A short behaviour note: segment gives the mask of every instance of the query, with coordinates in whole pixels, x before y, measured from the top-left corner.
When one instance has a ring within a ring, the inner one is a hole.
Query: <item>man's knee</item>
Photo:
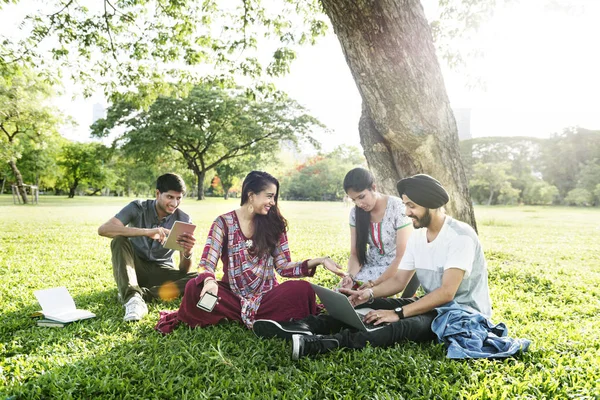
[[[111,244],[111,250],[113,250],[124,247],[125,246],[131,246],[131,245],[128,238],[124,236],[117,236],[112,239]]]

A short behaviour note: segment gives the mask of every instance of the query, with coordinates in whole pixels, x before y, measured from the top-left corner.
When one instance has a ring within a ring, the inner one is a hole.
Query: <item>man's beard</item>
[[[171,215],[175,212],[173,211],[169,211],[167,206],[162,206],[160,202],[157,202],[157,207],[167,215]]]
[[[415,229],[425,228],[428,227],[431,222],[431,215],[429,209],[426,209],[426,211],[424,215],[420,218],[413,218],[413,225]]]

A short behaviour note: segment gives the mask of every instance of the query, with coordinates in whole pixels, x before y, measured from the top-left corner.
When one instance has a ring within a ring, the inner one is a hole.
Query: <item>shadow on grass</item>
[[[338,351],[326,356],[292,362],[290,343],[279,340],[261,340],[241,325],[232,323],[201,329],[191,329],[182,323],[171,335],[163,336],[153,330],[160,310],[177,308],[178,302],[149,304],[150,315],[139,323],[122,322],[123,309],[116,299],[116,289],[109,289],[74,297],[76,304],[97,313],[96,318],[70,324],[63,328],[40,328],[26,315],[38,309],[35,303],[22,313],[5,313],[2,317],[11,322],[2,328],[3,340],[0,365],[0,395],[17,399],[75,398],[179,398],[183,399],[222,398],[327,398],[344,397],[353,392],[360,399],[363,392],[386,398],[414,397],[427,398],[433,387],[440,398],[453,399],[458,397],[460,386],[452,386],[448,380],[438,379],[441,373],[454,377],[469,376],[470,366],[466,363],[454,363],[445,359],[445,352],[441,345],[404,343],[390,349],[367,348],[361,351]]]
[[[280,340],[260,340],[241,325],[227,324],[201,329],[180,326],[170,335],[164,337],[152,329],[153,320],[138,324],[119,322],[110,327],[98,324],[74,325],[70,328],[47,331],[47,337],[36,341],[40,351],[27,357],[27,377],[12,376],[14,382],[7,386],[4,395],[19,399],[58,398],[159,398],[201,399],[208,398],[330,398],[347,396],[354,393],[353,398],[365,398],[364,393],[390,398],[412,397],[429,398],[425,395],[435,389],[438,398],[457,399],[459,387],[450,383],[469,376],[470,367],[468,363],[455,363],[445,359],[445,352],[440,345],[406,343],[391,349],[378,349],[368,348],[362,351],[337,351],[326,356],[294,362],[290,360],[290,344]],[[450,379],[439,379],[441,372]],[[23,358],[23,353],[14,358]]]

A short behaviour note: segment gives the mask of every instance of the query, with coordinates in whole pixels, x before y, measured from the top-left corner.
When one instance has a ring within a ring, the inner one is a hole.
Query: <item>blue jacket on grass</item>
[[[453,359],[478,358],[503,358],[511,356],[520,351],[526,351],[531,343],[528,339],[515,339],[507,337],[508,328],[502,323],[495,325],[482,314],[463,308],[454,301],[436,309],[438,315],[432,322],[432,330],[436,335],[440,343],[444,343],[447,349],[447,357]]]

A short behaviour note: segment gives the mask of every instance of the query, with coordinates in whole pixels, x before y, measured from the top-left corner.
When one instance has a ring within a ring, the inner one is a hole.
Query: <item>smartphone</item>
[[[206,292],[200,299],[197,304],[197,307],[205,311],[210,312],[212,311],[216,304],[218,299],[218,297],[213,294],[209,292]]]

